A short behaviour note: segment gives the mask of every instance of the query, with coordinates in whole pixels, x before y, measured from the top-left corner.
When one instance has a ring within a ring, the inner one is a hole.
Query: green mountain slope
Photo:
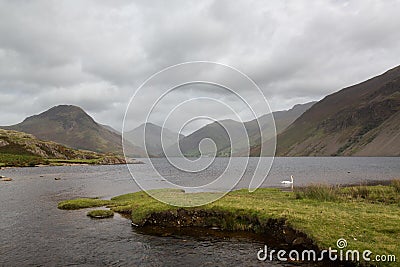
[[[283,132],[277,136],[277,156],[322,156],[339,155],[348,156],[352,155],[369,156],[400,156],[399,124],[400,108],[400,66],[390,70],[383,74],[356,85],[348,87],[326,97],[308,110]]]
[[[110,155],[101,154],[89,151],[76,150],[51,141],[42,141],[30,134],[16,131],[0,129],[0,165],[5,166],[32,166],[40,164],[59,163],[79,163],[102,164],[118,164],[125,163],[125,160],[121,157]]]

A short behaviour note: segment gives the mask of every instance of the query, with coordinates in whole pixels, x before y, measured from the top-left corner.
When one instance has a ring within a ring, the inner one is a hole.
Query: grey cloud
[[[168,66],[186,61],[199,60],[217,61],[237,68],[245,73],[259,85],[274,110],[287,109],[297,103],[320,99],[326,95],[346,86],[362,81],[399,64],[400,52],[400,40],[397,35],[400,18],[398,14],[400,7],[399,1],[245,1],[124,1],[0,1],[0,98],[1,110],[0,125],[15,123],[22,120],[25,116],[40,112],[54,105],[63,103],[80,105],[99,121],[120,129],[124,112],[127,104],[134,91],[152,74]],[[143,97],[144,104],[151,100],[151,95],[161,91],[162,81]],[[240,105],[228,95],[216,91],[213,96],[225,100],[232,105]],[[176,104],[171,98],[159,111],[166,112]],[[196,92],[194,88],[192,93],[186,91],[175,98],[176,103]],[[224,117],[223,111],[212,110],[217,116]],[[246,94],[248,88],[239,88],[239,93]],[[141,120],[139,115],[133,120],[140,124]],[[256,104],[257,96],[249,96]],[[210,69],[210,76],[219,74]]]

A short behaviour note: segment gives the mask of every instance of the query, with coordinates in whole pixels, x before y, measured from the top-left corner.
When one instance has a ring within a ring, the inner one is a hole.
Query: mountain
[[[363,82],[343,89],[326,97],[314,105],[277,137],[277,155],[284,156],[329,156],[333,155],[348,156],[400,156],[400,65],[378,76]]]
[[[214,122],[203,127],[182,139],[179,144],[183,154],[189,156],[197,156],[201,153],[198,148],[200,141],[206,138],[213,139],[217,147],[217,156],[229,156],[231,153],[231,149],[235,149],[233,152],[233,156],[248,156],[247,145],[247,141],[253,147],[260,143],[261,136],[260,131],[262,131],[264,140],[266,140],[274,136],[275,133],[271,119],[271,115],[267,114],[260,117],[260,118],[242,123],[234,120],[225,120]],[[277,133],[281,132],[303,113],[312,106],[316,102],[311,102],[303,104],[296,105],[291,109],[289,110],[273,112],[272,114],[274,117]],[[207,154],[211,154],[214,148],[213,146],[206,143],[203,147],[203,153]],[[243,126],[247,133],[248,137],[244,138],[243,137],[241,129]],[[232,135],[228,136],[227,131]],[[235,145],[231,148],[231,143]]]
[[[298,104],[292,107],[292,108],[288,110],[280,111],[273,112],[275,123],[277,129],[277,133],[279,133],[286,129],[286,128],[305,112],[313,106],[318,101],[313,101],[306,103],[302,104]]]
[[[278,111],[272,113],[275,122],[276,132],[274,132],[269,115],[265,115],[259,118],[259,121],[263,135],[263,139],[267,140],[282,132],[292,123],[306,111],[314,105],[316,101],[306,103],[302,104],[297,104],[288,110]],[[247,129],[252,129],[248,130],[250,142],[251,150],[253,153],[257,150],[257,146],[261,141],[260,131],[258,131],[257,126],[257,119],[249,122],[245,123]],[[246,149],[238,154],[241,156],[248,156],[247,146]]]
[[[125,163],[125,160],[121,157],[110,155],[101,154],[89,151],[85,151],[73,149],[54,142],[40,140],[30,134],[9,130],[0,129],[0,165],[13,166],[34,166],[38,164],[61,163],[78,163],[101,164],[118,164]]]
[[[121,134],[119,131],[108,125],[102,124],[98,124],[101,126],[105,128],[110,131],[119,135]]]
[[[176,143],[178,138],[180,139],[184,138],[184,135],[172,132],[171,130],[161,127],[152,123],[145,123],[134,129],[125,133],[124,134],[124,138],[129,141],[136,146],[141,148],[141,149],[145,150],[144,143],[146,144],[147,150],[149,155],[153,156],[157,156],[163,153],[163,149],[161,143],[161,133],[163,129],[163,144],[164,148],[170,147],[172,145]],[[144,135],[146,132],[146,136]]]
[[[121,135],[110,130],[99,124],[82,109],[79,107],[71,105],[58,105],[42,113],[28,117],[22,122],[16,125],[1,127],[0,128],[19,131],[29,133],[42,140],[52,141],[77,149],[81,149],[104,153],[115,153],[122,154]],[[129,147],[133,156],[140,156],[144,155],[143,151],[136,147]]]
[[[200,155],[199,146],[200,141],[206,138],[212,139],[215,142],[218,156],[225,156],[223,150],[227,148],[230,144],[230,139],[228,135],[228,132],[234,135],[240,131],[241,123],[233,120],[221,120],[223,121],[214,122],[203,127],[199,129],[191,134],[180,140],[179,145],[182,153],[187,156],[196,156]],[[202,152],[206,154],[210,154],[214,151],[214,147],[211,142],[209,142],[204,144],[202,148]],[[241,140],[239,136],[231,136],[232,142],[240,142]],[[171,147],[169,150],[172,155],[177,153],[172,152]]]

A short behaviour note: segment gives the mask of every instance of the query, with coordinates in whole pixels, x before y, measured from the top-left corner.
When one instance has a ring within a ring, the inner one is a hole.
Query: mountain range
[[[376,77],[352,86],[343,89],[326,97],[314,105],[277,136],[277,156],[400,156],[400,65]],[[272,144],[270,140],[262,144],[267,147]],[[254,150],[252,155],[258,155]]]
[[[400,156],[400,65],[378,76],[352,86],[345,88],[325,97],[321,101],[295,105],[292,109],[273,112],[276,128],[276,156]],[[177,151],[173,149],[178,144],[184,156],[200,156],[199,145],[201,144],[202,153],[211,155],[215,152],[217,156],[248,156],[247,141],[251,145],[250,156],[258,156],[263,148],[273,148],[275,135],[270,113],[255,120],[240,122],[232,120],[222,120],[211,123],[186,136],[174,132],[151,123],[142,124],[137,128],[124,133],[125,154],[134,157],[147,157],[146,149],[150,156],[164,156],[164,151],[161,145],[161,131],[164,133],[164,147],[169,155],[178,155]],[[30,116],[20,123],[14,125],[0,127],[6,130],[12,130],[31,134],[40,140],[57,142],[69,148],[94,151],[100,153],[122,154],[122,138],[120,133],[109,126],[98,123],[80,107],[69,105],[59,105],[37,115]],[[239,134],[243,128],[249,137]],[[215,142],[201,142],[208,138]],[[261,132],[265,141],[261,144]],[[229,137],[227,131],[232,134]]]
[[[230,156],[232,151],[232,156],[247,156],[247,151],[248,141],[250,146],[255,146],[261,141],[261,131],[265,140],[274,137],[275,133],[270,113],[253,120],[242,123],[234,120],[224,120],[211,123],[203,127],[180,140],[179,146],[183,154],[187,156],[200,156],[199,145],[202,139],[208,138],[214,141],[216,148],[216,152],[218,156]],[[316,102],[311,102],[297,105],[295,105],[291,110],[272,112],[276,126],[276,132],[278,133],[282,131]],[[206,154],[212,154],[215,146],[211,143],[206,143],[202,148],[202,152]]]

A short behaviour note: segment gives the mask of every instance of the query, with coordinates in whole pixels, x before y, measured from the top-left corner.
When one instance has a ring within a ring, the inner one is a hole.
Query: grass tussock
[[[73,210],[87,208],[95,207],[99,207],[107,205],[110,202],[107,200],[103,200],[96,198],[78,198],[78,199],[63,201],[58,204],[58,209]]]
[[[296,188],[294,192],[297,199],[309,199],[321,201],[341,202],[354,201],[374,203],[395,204],[400,204],[400,180],[392,180],[389,187],[381,185],[371,186],[364,185],[344,187],[320,184],[312,185],[305,187]]]
[[[400,179],[394,179],[393,181],[392,179],[391,186],[394,187],[394,188],[397,193],[400,193]]]
[[[340,188],[337,186],[328,185],[320,184],[315,184],[306,187],[296,188],[295,191],[295,195],[297,199],[302,199],[306,198],[311,199],[322,201],[336,201],[340,199],[340,193],[339,195]]]

